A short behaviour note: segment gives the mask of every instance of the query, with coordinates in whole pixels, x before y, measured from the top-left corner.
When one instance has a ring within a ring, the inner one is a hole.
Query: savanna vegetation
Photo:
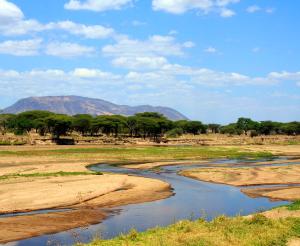
[[[163,228],[157,227],[140,233],[133,229],[127,234],[122,235],[110,240],[106,240],[96,239],[88,245],[91,246],[138,245],[152,246],[161,245],[201,245],[205,246],[218,245],[246,246],[255,245],[267,246],[271,245],[282,246],[287,245],[290,240],[300,237],[300,218],[288,218],[274,219],[268,218],[262,214],[255,214],[250,218],[238,216],[232,218],[224,216],[220,216],[209,222],[204,219],[200,219],[193,221],[187,220],[178,222],[172,225]],[[298,202],[288,206],[299,210]]]
[[[216,124],[204,124],[199,121],[190,121],[186,120],[172,121],[158,113],[152,112],[139,113],[133,116],[126,117],[121,115],[109,115],[93,116],[85,114],[80,114],[72,116],[57,114],[46,111],[28,111],[17,115],[9,114],[4,114],[0,115],[0,133],[3,135],[8,132],[12,132],[17,135],[21,135],[34,131],[42,136],[51,134],[53,138],[58,139],[62,136],[75,132],[83,136],[101,136],[105,135],[117,138],[122,136],[140,138],[149,138],[155,141],[159,141],[163,137],[177,137],[184,134],[190,134],[197,135],[203,133],[218,133],[234,135],[237,134],[239,135],[244,134],[253,137],[259,135],[284,134],[289,135],[300,135],[300,122],[296,122],[284,123],[268,121],[257,122],[247,118],[239,118],[237,122],[223,126]],[[6,145],[6,142],[0,142],[1,145]]]

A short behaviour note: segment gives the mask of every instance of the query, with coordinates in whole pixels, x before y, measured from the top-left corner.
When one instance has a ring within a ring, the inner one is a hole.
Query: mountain
[[[1,113],[12,113],[14,114],[26,111],[35,110],[46,110],[51,112],[71,115],[80,114],[103,115],[112,115],[116,114],[125,115],[133,115],[137,113],[146,112],[156,112],[160,113],[164,115],[168,118],[172,120],[176,120],[187,119],[184,115],[177,111],[171,108],[158,106],[158,107],[147,105],[136,106],[118,105],[104,100],[98,99],[89,98],[77,96],[48,96],[44,97],[32,97],[21,99],[11,106],[3,110]]]

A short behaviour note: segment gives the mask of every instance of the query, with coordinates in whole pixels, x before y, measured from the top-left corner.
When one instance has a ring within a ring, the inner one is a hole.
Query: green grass
[[[23,142],[14,142],[4,141],[0,141],[0,146],[12,146],[10,145],[15,146],[25,145],[27,143]]]
[[[290,218],[275,220],[266,218],[262,214],[254,215],[252,219],[247,219],[239,216],[232,218],[221,216],[216,218],[210,222],[201,219],[194,221],[181,221],[169,226],[163,228],[159,227],[140,233],[133,229],[128,234],[120,236],[110,240],[106,240],[96,239],[86,246],[123,246],[137,245],[154,246],[158,245],[167,246],[187,245],[192,246],[210,246],[214,245],[219,246],[250,246],[254,245],[261,246],[285,246],[289,240],[296,237],[300,237],[300,218]]]
[[[0,151],[0,156],[17,156],[28,157],[33,156],[62,157],[69,158],[67,157],[82,158],[86,157],[90,158],[94,157],[101,158],[108,160],[122,160],[127,161],[139,159],[140,161],[153,159],[158,160],[168,160],[201,159],[224,158],[240,159],[249,158],[255,159],[262,158],[271,158],[273,154],[266,152],[260,152],[240,151],[239,148],[233,148],[229,149],[227,148],[205,147],[184,147],[179,147],[116,147],[112,148],[107,147],[95,148],[74,148],[47,150],[13,150],[15,151],[6,150]]]
[[[22,174],[12,174],[4,175],[0,176],[0,180],[5,180],[13,178],[17,178],[24,177],[22,178],[39,177],[55,177],[66,176],[70,176],[89,175],[102,175],[102,173],[100,172],[67,172],[59,171],[61,172],[47,173],[40,173]]]
[[[288,210],[292,211],[299,210],[300,210],[300,200],[296,201],[286,206]]]

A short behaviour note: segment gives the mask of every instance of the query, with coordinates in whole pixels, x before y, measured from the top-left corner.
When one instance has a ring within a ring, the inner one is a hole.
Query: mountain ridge
[[[176,110],[172,108],[168,107],[159,106],[143,105],[134,106],[122,105],[117,104],[101,99],[91,98],[79,96],[71,95],[69,96],[53,96],[33,97],[29,97],[21,99],[12,105],[2,110],[1,113],[11,113],[15,114],[27,111],[34,110],[46,110],[51,112],[71,115],[80,114],[103,115],[113,115],[118,114],[127,116],[137,114],[135,113],[150,112],[156,112],[160,113],[164,115],[171,120],[175,120],[188,119],[187,117]]]

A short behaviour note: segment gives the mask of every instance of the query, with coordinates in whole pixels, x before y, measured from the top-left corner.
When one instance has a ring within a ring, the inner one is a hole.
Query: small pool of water
[[[222,215],[232,216],[239,215],[247,215],[256,212],[269,209],[276,206],[287,204],[287,202],[273,202],[265,198],[251,198],[241,192],[239,188],[227,185],[209,183],[195,180],[178,175],[177,172],[181,170],[198,167],[207,167],[201,164],[168,166],[162,167],[158,173],[148,170],[134,170],[102,164],[90,166],[90,170],[97,171],[119,173],[123,173],[159,179],[168,182],[172,187],[174,191],[174,195],[166,199],[140,204],[121,206],[104,221],[98,224],[89,226],[83,229],[76,229],[50,235],[41,236],[13,243],[13,245],[25,246],[46,245],[72,245],[76,242],[88,242],[96,236],[101,234],[101,238],[111,238],[128,231],[133,228],[139,231],[143,231],[156,226],[165,226],[183,219],[195,219],[201,217],[211,220],[217,216]],[[226,160],[221,160],[216,163],[225,164],[235,164],[240,165],[238,161]]]

